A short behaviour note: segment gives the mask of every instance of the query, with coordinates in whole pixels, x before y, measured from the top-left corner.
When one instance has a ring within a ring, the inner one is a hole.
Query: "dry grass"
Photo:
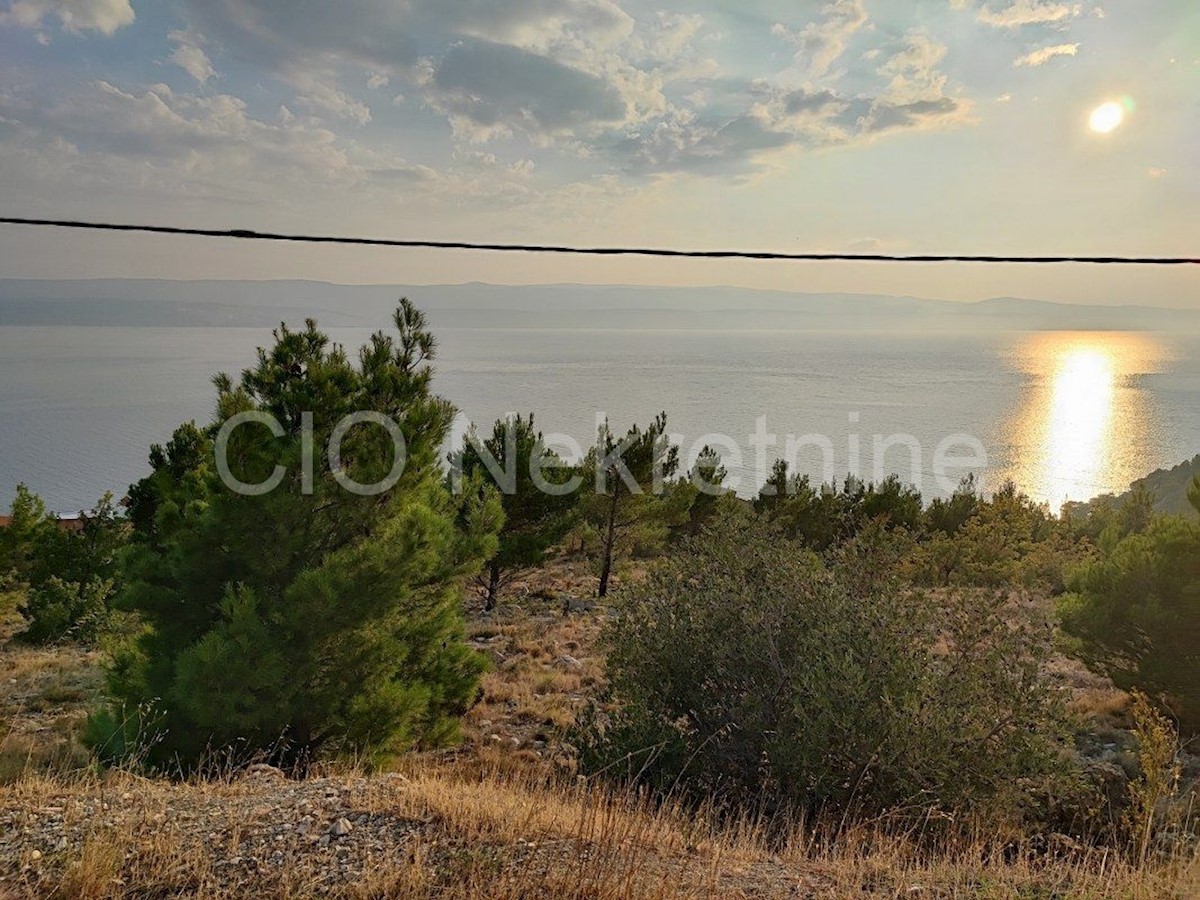
[[[7,847],[0,855],[0,897],[298,897],[393,898],[474,897],[672,898],[724,897],[903,898],[1121,898],[1157,900],[1195,898],[1200,887],[1200,865],[1181,855],[1137,868],[1111,851],[1073,848],[1060,854],[1002,854],[982,837],[932,851],[906,836],[864,827],[830,843],[799,827],[782,843],[768,841],[760,822],[716,826],[712,818],[605,792],[588,784],[514,773],[479,760],[449,763],[421,757],[407,760],[404,773],[370,776],[350,773],[295,783],[269,777],[200,784],[149,783],[127,775],[65,779],[31,775],[0,791]],[[321,835],[335,817],[346,816],[358,823],[348,837],[323,844],[301,838],[292,827],[303,810],[315,811]],[[46,817],[61,827],[38,826]]]
[[[99,654],[71,647],[49,649],[12,646],[0,650],[0,784],[10,783],[28,769],[64,771],[86,765],[87,755],[79,745],[78,733],[87,712],[87,707],[100,693],[102,681]]]

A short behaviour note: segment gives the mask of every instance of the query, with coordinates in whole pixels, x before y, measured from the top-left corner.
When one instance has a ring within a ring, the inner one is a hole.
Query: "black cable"
[[[361,245],[394,247],[592,255],[631,255],[686,258],[815,261],[900,262],[906,263],[947,262],[1036,264],[1074,263],[1128,265],[1177,265],[1200,264],[1200,258],[1168,257],[944,255],[907,255],[718,250],[689,250],[637,247],[585,247],[370,238],[271,233],[240,229],[229,230],[30,218],[0,217],[0,224],[9,224],[127,232],[134,232],[272,241]]]

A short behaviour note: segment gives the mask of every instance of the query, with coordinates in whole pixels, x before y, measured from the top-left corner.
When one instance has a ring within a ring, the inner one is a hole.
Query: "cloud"
[[[449,118],[457,134],[477,142],[518,131],[537,138],[570,133],[623,123],[630,112],[624,97],[611,81],[543,56],[511,46],[484,41],[474,41],[457,44],[429,71],[424,83],[426,102]]]
[[[1056,23],[1080,16],[1084,10],[1081,3],[1054,2],[1056,0],[1014,0],[1010,5],[1000,8],[995,8],[990,4],[983,5],[978,14],[978,21],[997,28],[1016,28],[1029,25],[1050,24]]]
[[[933,100],[919,100],[899,104],[883,101],[873,105],[870,114],[863,122],[866,132],[877,133],[899,129],[920,128],[933,123],[952,118],[963,109],[959,102],[949,97],[941,97]]]
[[[696,93],[708,102],[698,110],[673,105],[668,114],[623,137],[612,150],[625,160],[626,170],[647,174],[681,171],[709,174],[735,174],[759,169],[772,152],[786,149],[827,147],[871,140],[885,134],[905,130],[916,131],[955,127],[968,119],[971,103],[946,93],[947,77],[938,69],[947,49],[923,32],[911,32],[888,48],[876,72],[886,80],[875,92],[851,94],[831,88],[786,88],[761,80],[720,79]],[[715,111],[724,108],[731,110],[723,115]]]
[[[444,0],[342,0],[336,3],[307,3],[298,15],[295,0],[184,0],[190,16],[206,30],[266,65],[290,72],[310,70],[315,65],[354,63],[381,73],[400,73],[412,66],[435,46],[465,37],[543,51],[559,41],[583,40],[604,46],[631,34],[635,22],[614,0],[475,0],[451,2]]]
[[[703,20],[699,16],[651,15],[641,26],[615,0],[473,0],[449,3],[442,0],[361,0],[308,4],[300,16],[291,0],[183,0],[193,24],[243,58],[252,58],[298,88],[300,107],[360,122],[370,121],[367,104],[338,87],[320,91],[309,88],[314,81],[324,85],[367,83],[370,88],[404,84],[403,95],[445,116],[460,140],[480,141],[523,134],[541,145],[556,142],[577,146],[580,135],[660,113],[667,107],[660,88],[666,77],[664,56],[683,59]]]
[[[487,143],[494,160],[480,181],[500,178],[514,195],[528,190],[532,172],[553,179],[552,152],[568,158],[573,176],[686,172],[734,174],[763,169],[779,152],[868,141],[892,132],[949,128],[966,120],[971,103],[951,91],[941,67],[947,50],[925,33],[914,32],[864,48],[857,43],[873,33],[863,0],[826,0],[815,20],[772,29],[795,47],[794,62],[760,58],[760,78],[747,77],[733,50],[703,15],[666,12],[627,0],[346,0],[337,4],[311,3],[298,15],[294,0],[180,0],[184,29],[171,33],[170,59],[203,86],[217,75],[210,56],[235,63],[222,67],[228,89],[248,62],[262,70],[255,99],[271,98],[268,116],[231,93],[213,97],[100,81],[24,123],[68,142],[84,156],[122,153],[218,179],[250,179],[273,153],[286,153],[280,168],[306,172],[298,181],[416,183],[436,181],[467,165],[457,153]],[[433,115],[449,123],[453,144],[434,173],[369,153],[375,112],[388,128],[411,119],[428,129]],[[394,103],[367,104],[372,91],[387,87]],[[64,118],[69,104],[75,104],[78,124]],[[87,105],[78,97],[99,92]]]
[[[135,14],[129,0],[12,0],[7,11],[0,11],[0,25],[15,25],[30,28],[40,28],[44,19],[52,16],[57,18],[65,31],[73,32],[96,31],[109,36],[120,28],[134,22]]]
[[[940,99],[947,82],[947,76],[940,72],[939,66],[946,56],[947,48],[923,31],[911,31],[892,47],[893,51],[877,69],[879,74],[888,78],[888,83],[881,96],[886,101],[896,103],[908,103],[920,100]]]
[[[351,97],[343,91],[329,84],[311,79],[303,79],[302,86],[303,93],[297,95],[296,103],[312,112],[329,114],[336,118],[352,121],[364,126],[372,121],[371,109],[366,104]]]
[[[613,152],[625,158],[628,171],[643,173],[682,171],[707,174],[747,172],[755,166],[755,158],[761,152],[783,148],[795,142],[796,136],[787,130],[774,126],[765,116],[746,113],[727,118],[702,117],[689,110],[672,108],[669,113],[645,131],[628,136],[618,143]]]
[[[201,45],[203,38],[185,31],[172,30],[168,35],[169,40],[177,45],[168,58],[202,85],[216,75],[216,71]]]
[[[797,46],[796,61],[802,65],[810,78],[818,78],[826,74],[834,63],[842,56],[850,39],[867,23],[868,17],[862,0],[834,0],[822,8],[824,20],[810,23],[797,32],[778,22],[772,26],[771,33]]]
[[[161,83],[142,90],[126,90],[99,79],[49,102],[33,104],[18,96],[0,94],[0,121],[12,123],[15,132],[0,139],[0,158],[11,156],[46,183],[98,183],[163,194],[214,197],[241,203],[253,197],[276,204],[326,191],[338,196],[349,189],[387,189],[431,183],[437,175],[430,169],[342,138],[312,118],[293,116],[284,107],[273,121],[254,117],[244,99],[226,94],[207,96],[173,91]]]
[[[1080,46],[1079,42],[1044,47],[1033,51],[1014,60],[1013,67],[1037,67],[1042,65],[1057,56],[1075,56]]]

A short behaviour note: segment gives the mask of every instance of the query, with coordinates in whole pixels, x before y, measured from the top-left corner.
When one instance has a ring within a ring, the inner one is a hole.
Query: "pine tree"
[[[589,490],[583,512],[602,537],[601,564],[598,597],[607,595],[619,537],[637,529],[645,542],[657,545],[665,541],[670,528],[686,521],[695,492],[687,482],[672,482],[679,466],[679,448],[671,442],[666,430],[666,415],[664,411],[643,431],[635,424],[619,441],[605,422],[599,430],[597,444],[590,453],[587,468],[595,483],[594,493]]]
[[[687,482],[695,492],[688,514],[688,520],[683,528],[679,529],[678,534],[697,534],[717,515],[722,498],[731,492],[723,487],[724,482],[728,475],[719,453],[712,446],[705,445],[701,450],[696,459],[688,476]]]
[[[205,431],[182,425],[169,445],[152,451],[153,472],[132,490],[134,533],[121,605],[139,614],[148,628],[118,654],[109,677],[115,708],[92,721],[91,739],[110,756],[130,751],[133,739],[155,737],[150,763],[194,766],[211,753],[261,757],[293,766],[329,750],[384,755],[450,740],[476,691],[483,660],[462,642],[461,586],[495,550],[500,511],[495,500],[483,497],[459,506],[444,488],[438,460],[454,409],[429,391],[435,343],[419,310],[403,299],[394,318],[397,335],[375,333],[353,361],[310,321],[299,332],[280,326],[272,347],[259,351],[257,364],[239,377],[217,376],[217,417]],[[391,489],[375,495],[346,489],[347,480],[368,485],[395,474],[393,437],[378,423],[358,423],[344,432],[339,455],[324,452],[346,415],[363,412],[396,422],[405,440],[405,465]],[[275,489],[257,494],[231,490],[210,453],[224,423],[241,413],[270,414],[280,425],[278,437],[265,424],[243,424],[228,434],[228,474],[249,485],[282,471]],[[312,448],[311,478],[303,461]]]
[[[485,609],[494,610],[500,591],[521,571],[541,564],[551,548],[564,538],[576,521],[577,489],[568,490],[575,470],[545,445],[542,434],[534,429],[534,418],[531,413],[527,418],[498,419],[489,438],[483,441],[473,432],[465,436],[461,450],[451,458],[455,477],[481,481],[497,489],[504,512],[504,524],[500,533],[498,550],[487,563],[477,581],[485,595]],[[489,468],[485,455],[495,469]]]

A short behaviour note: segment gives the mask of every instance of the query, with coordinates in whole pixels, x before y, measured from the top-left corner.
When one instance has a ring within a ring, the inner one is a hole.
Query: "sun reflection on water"
[[[1152,415],[1145,392],[1138,386],[1138,376],[1158,371],[1166,355],[1159,344],[1146,335],[1127,333],[1045,333],[1025,339],[1014,351],[1016,366],[1032,379],[1019,414],[1015,417],[1009,436],[1015,456],[1010,474],[1024,491],[1056,508],[1067,500],[1085,500],[1103,492],[1122,492],[1133,479],[1146,473],[1141,468]]]

